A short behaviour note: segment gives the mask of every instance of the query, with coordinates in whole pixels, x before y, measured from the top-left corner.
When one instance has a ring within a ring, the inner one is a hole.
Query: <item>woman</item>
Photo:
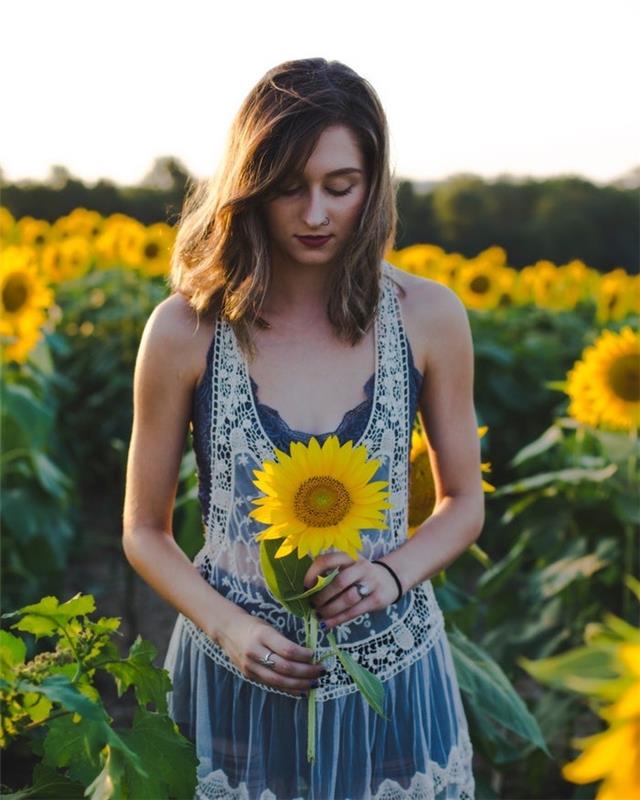
[[[395,239],[396,214],[389,164],[387,122],[377,94],[365,80],[343,64],[318,58],[286,62],[269,71],[250,92],[234,120],[221,170],[188,197],[177,236],[170,278],[173,294],[155,308],[145,327],[135,372],[134,413],[124,512],[124,549],[129,562],[152,587],[179,611],[164,665],[171,674],[170,714],[198,747],[198,797],[358,800],[373,798],[473,798],[474,787],[468,731],[442,617],[429,578],[449,564],[479,536],[483,522],[480,456],[473,402],[473,351],[466,313],[455,295],[440,284],[403,273],[382,258]],[[261,576],[256,535],[263,527],[248,516],[257,491],[252,471],[294,441],[325,440],[329,434],[364,445],[382,463],[376,478],[388,480],[393,505],[387,529],[363,531],[364,551],[357,560],[335,550],[318,555],[304,579],[307,585],[336,566],[340,575],[315,597],[315,609],[325,626],[317,649],[327,648],[326,629],[334,629],[338,642],[384,681],[387,721],[372,711],[340,664],[330,657],[321,665],[304,645],[303,623],[272,600]],[[191,419],[206,543],[191,563],[171,537],[172,509],[185,435]],[[418,410],[428,431],[438,500],[432,516],[407,539],[407,501],[410,433]],[[316,761],[306,760],[307,691],[317,685]]]

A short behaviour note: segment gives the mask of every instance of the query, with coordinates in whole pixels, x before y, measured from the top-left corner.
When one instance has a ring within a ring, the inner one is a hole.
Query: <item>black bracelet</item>
[[[399,601],[402,596],[403,592],[402,585],[398,577],[393,569],[386,563],[379,560],[374,560],[370,563],[379,564],[386,568],[390,573],[394,579],[397,585],[398,589],[398,594],[397,598],[393,602],[395,603]]]

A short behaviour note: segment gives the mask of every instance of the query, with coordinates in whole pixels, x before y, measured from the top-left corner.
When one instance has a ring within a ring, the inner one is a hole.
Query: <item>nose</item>
[[[309,194],[309,200],[303,215],[303,219],[306,225],[310,228],[314,228],[319,226],[327,219],[328,215],[325,202],[322,197],[321,190],[314,191],[312,188]]]

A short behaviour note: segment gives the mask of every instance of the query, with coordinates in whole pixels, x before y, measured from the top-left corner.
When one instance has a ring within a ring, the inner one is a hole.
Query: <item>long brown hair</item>
[[[369,192],[352,235],[341,253],[340,268],[333,271],[326,314],[338,337],[355,345],[369,328],[378,307],[381,260],[395,242],[397,219],[395,193],[389,162],[389,138],[386,116],[374,88],[352,69],[340,62],[313,58],[285,62],[269,70],[247,95],[231,124],[221,165],[212,177],[191,185],[184,201],[167,281],[171,289],[184,295],[198,314],[217,313],[232,325],[244,353],[252,358],[255,354],[251,325],[270,326],[259,316],[270,279],[269,238],[261,206],[276,195],[278,186],[293,172],[302,170],[324,128],[343,123],[353,131],[364,158]]]

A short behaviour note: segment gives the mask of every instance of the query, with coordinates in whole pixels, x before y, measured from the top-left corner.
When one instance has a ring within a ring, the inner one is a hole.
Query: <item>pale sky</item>
[[[52,164],[61,164],[89,183],[103,177],[125,184],[139,182],[158,156],[176,156],[197,176],[209,175],[217,167],[230,121],[249,90],[268,69],[288,59],[320,56],[345,62],[369,81],[380,95],[390,125],[392,165],[397,177],[436,181],[456,172],[469,171],[490,179],[501,173],[538,177],[574,173],[599,182],[612,180],[640,163],[640,104],[638,100],[638,40],[640,5],[636,0],[366,0],[273,0],[202,1],[124,0],[15,0],[2,4],[1,95],[0,163],[6,180],[46,178]]]

